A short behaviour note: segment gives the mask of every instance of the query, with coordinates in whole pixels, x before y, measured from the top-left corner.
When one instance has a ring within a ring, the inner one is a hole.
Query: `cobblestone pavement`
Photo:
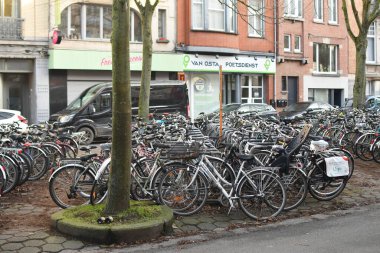
[[[373,162],[366,162],[356,161],[357,165],[353,176],[346,187],[343,193],[337,198],[331,201],[325,202],[320,202],[308,196],[305,202],[297,209],[282,214],[276,220],[270,222],[277,222],[299,217],[321,217],[333,211],[351,208],[376,203],[380,203],[380,165]],[[127,246],[125,245],[113,245],[109,246],[101,245],[96,245],[84,242],[65,236],[59,234],[46,228],[36,227],[26,227],[20,226],[8,230],[0,231],[0,252],[26,252],[30,253],[39,252],[73,252],[104,251]],[[174,231],[173,237],[181,237],[187,235],[224,232],[241,227],[251,227],[264,225],[256,222],[248,218],[239,210],[233,211],[228,215],[226,209],[218,205],[208,204],[201,213],[187,217],[178,217],[173,225]],[[40,214],[44,212],[52,213],[60,209],[38,205],[18,203],[1,203],[0,210],[4,214],[11,214],[26,219],[32,219]],[[155,241],[159,242],[167,239],[170,237],[163,237]]]

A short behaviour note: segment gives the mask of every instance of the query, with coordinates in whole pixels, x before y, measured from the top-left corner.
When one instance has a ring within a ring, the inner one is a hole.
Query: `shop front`
[[[190,107],[190,112],[191,118],[196,118],[201,112],[208,113],[219,109],[220,83],[220,66],[223,78],[222,89],[223,104],[234,103],[268,103],[272,96],[273,86],[273,76],[276,70],[276,65],[273,57],[251,56],[227,56],[209,55],[185,54],[183,57],[183,69],[185,73],[189,89]]]
[[[93,85],[99,83],[112,81],[112,53],[107,51],[65,50],[55,49],[49,51],[50,58],[49,61],[50,95],[50,114],[61,110],[84,90]],[[181,62],[181,55],[170,53],[154,53],[152,60],[152,80],[177,80],[179,71],[180,73],[183,69]],[[142,62],[143,60],[142,53],[130,53],[131,80],[140,80],[141,76]]]

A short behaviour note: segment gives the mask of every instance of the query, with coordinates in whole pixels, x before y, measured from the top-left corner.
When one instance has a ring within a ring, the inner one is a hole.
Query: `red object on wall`
[[[62,36],[61,31],[57,30],[55,30],[53,31],[52,42],[54,44],[60,44],[62,40]]]

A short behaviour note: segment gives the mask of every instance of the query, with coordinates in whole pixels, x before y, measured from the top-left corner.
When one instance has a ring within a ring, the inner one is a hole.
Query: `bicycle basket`
[[[167,155],[168,159],[194,159],[198,157],[200,153],[200,144],[196,142],[188,143],[180,142],[178,142],[171,146],[172,147],[168,150]]]

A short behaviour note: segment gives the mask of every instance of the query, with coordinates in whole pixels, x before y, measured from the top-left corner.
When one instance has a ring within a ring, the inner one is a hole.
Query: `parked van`
[[[70,103],[67,108],[50,116],[49,122],[58,122],[62,126],[74,126],[76,131],[86,131],[86,144],[90,143],[97,137],[110,137],[112,134],[112,130],[108,125],[112,119],[112,83],[101,83],[88,88],[81,93],[80,96]],[[188,117],[188,96],[186,84],[182,81],[151,81],[150,102],[150,112],[163,113],[174,113],[178,112]],[[138,103],[140,82],[131,82],[132,114],[138,114]]]

